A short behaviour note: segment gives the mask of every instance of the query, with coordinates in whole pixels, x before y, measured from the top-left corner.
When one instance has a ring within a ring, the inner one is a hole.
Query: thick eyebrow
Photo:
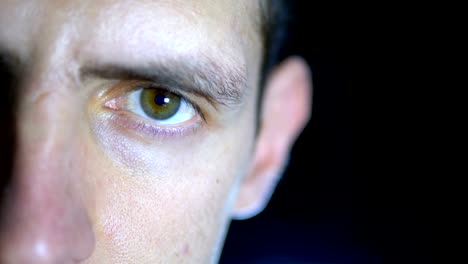
[[[81,69],[80,73],[82,80],[91,76],[97,76],[110,79],[137,79],[153,81],[159,86],[176,91],[180,90],[201,96],[220,105],[231,107],[238,105],[242,103],[246,89],[246,71],[241,67],[229,67],[211,62],[203,64],[199,62],[195,63],[186,61],[163,61],[165,62],[149,63],[138,66],[132,65],[124,65],[113,63],[104,63],[106,64],[93,63],[89,66]]]

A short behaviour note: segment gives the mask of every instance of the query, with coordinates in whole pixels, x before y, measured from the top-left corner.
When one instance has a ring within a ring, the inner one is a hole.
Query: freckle
[[[216,183],[219,184],[219,180],[220,179],[216,178]]]
[[[183,250],[183,254],[186,256],[190,256],[191,255],[190,248],[189,244],[187,243],[186,243]]]

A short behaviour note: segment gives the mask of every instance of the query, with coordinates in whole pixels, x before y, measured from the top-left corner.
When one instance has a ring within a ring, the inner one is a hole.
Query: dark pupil
[[[146,114],[155,119],[160,120],[164,120],[169,118],[176,114],[181,104],[181,97],[174,94],[163,89],[152,88],[148,88],[143,90],[141,94],[140,101],[142,107]]]
[[[156,104],[162,106],[168,103],[170,103],[170,98],[167,97],[163,94],[160,93],[155,96],[154,100]]]

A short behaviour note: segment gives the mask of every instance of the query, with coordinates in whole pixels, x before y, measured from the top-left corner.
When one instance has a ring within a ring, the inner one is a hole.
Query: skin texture
[[[297,58],[285,62],[271,78],[261,116],[264,121],[257,138],[255,125],[257,96],[262,49],[257,17],[258,3],[249,0],[241,1],[200,0],[196,1],[140,1],[108,0],[52,1],[7,0],[0,3],[0,52],[9,58],[8,62],[17,79],[15,113],[16,140],[11,179],[4,191],[0,235],[0,263],[216,263],[231,217],[244,218],[257,214],[265,205],[285,164],[291,145],[309,118],[309,74],[303,61]],[[121,107],[121,102],[136,81],[150,81],[137,78],[84,74],[83,69],[108,67],[105,65],[123,65],[129,69],[154,65],[180,65],[187,72],[196,69],[204,73],[207,80],[231,76],[237,93],[220,92],[226,96],[234,94],[238,99],[222,103],[190,90],[170,87],[195,104],[201,112],[188,121],[168,126],[149,120]]]

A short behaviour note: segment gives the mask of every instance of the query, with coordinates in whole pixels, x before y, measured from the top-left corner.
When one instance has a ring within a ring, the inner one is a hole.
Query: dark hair
[[[268,75],[283,59],[284,54],[283,53],[285,44],[287,37],[287,30],[290,18],[289,16],[290,12],[289,7],[285,0],[260,0],[261,18],[261,32],[263,35],[263,59],[262,63],[260,85],[257,106],[257,113],[260,113],[261,107],[261,103],[263,96]],[[260,125],[259,120],[256,122]]]
[[[285,43],[288,24],[290,18],[289,15],[289,7],[284,0],[261,0],[261,19],[262,23],[261,28],[264,37],[263,40],[264,55],[262,72],[267,74],[275,66],[281,61],[280,54]]]

